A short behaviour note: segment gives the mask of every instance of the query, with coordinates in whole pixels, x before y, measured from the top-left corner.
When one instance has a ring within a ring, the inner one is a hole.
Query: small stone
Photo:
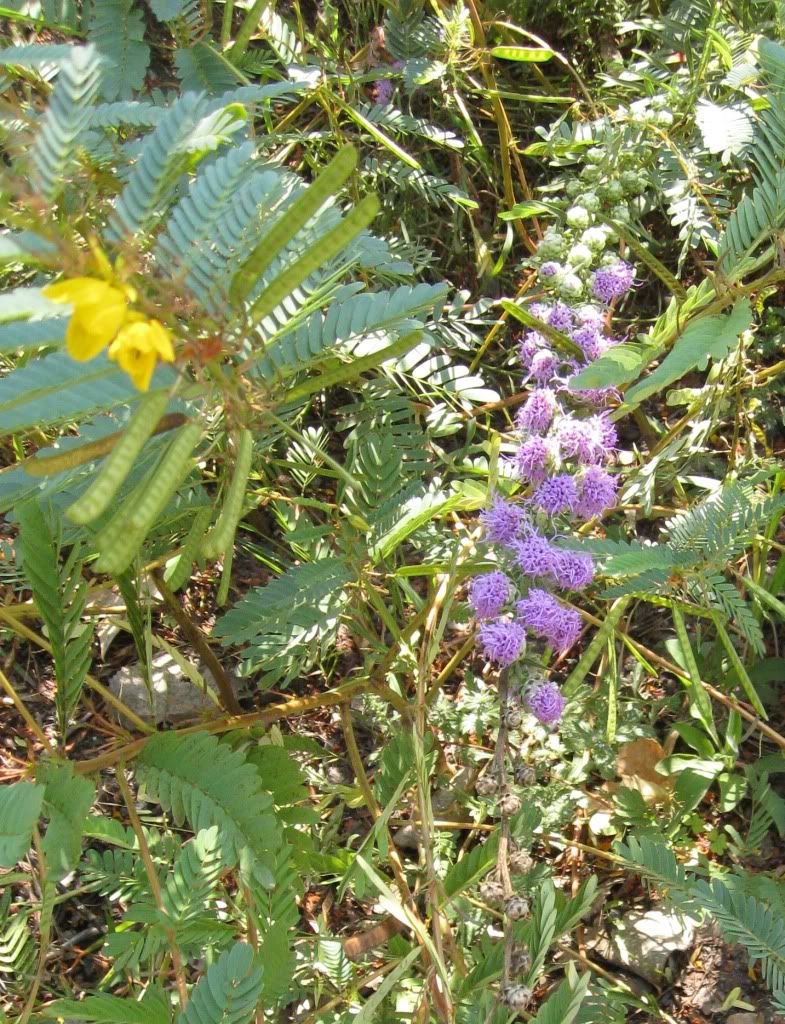
[[[511,872],[518,874],[526,874],[531,871],[534,866],[534,861],[531,855],[527,851],[521,850],[516,850],[510,855],[509,864]]]
[[[505,914],[511,920],[520,920],[529,916],[530,910],[530,906],[529,902],[525,897],[519,896],[513,896],[505,903]]]
[[[532,991],[523,985],[513,984],[508,984],[503,987],[501,995],[502,1002],[510,1009],[516,1012],[524,1010],[531,1000]]]
[[[138,662],[122,668],[112,676],[109,682],[109,689],[128,707],[146,721],[158,723],[194,718],[207,711],[218,713],[220,708],[197,683],[200,675],[215,693],[217,688],[209,668],[201,662],[187,662],[193,668],[192,679],[171,655],[165,651],[154,654],[151,661],[152,704],[142,668]]]
[[[688,952],[694,944],[697,922],[694,917],[674,911],[654,909],[647,911],[631,911],[624,915],[610,938],[602,937],[593,946],[606,960],[620,967],[632,970],[641,977],[655,985],[660,984],[673,954]]]
[[[498,809],[501,815],[512,816],[518,813],[521,809],[522,804],[520,798],[516,795],[512,793],[506,793],[498,800]]]

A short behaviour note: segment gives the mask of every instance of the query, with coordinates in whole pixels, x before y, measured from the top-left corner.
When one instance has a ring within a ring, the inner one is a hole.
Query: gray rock
[[[669,961],[675,953],[688,951],[694,945],[696,930],[699,924],[695,918],[672,911],[654,909],[645,912],[633,911],[626,914],[616,926],[612,937],[599,936],[594,945],[597,952],[607,960],[620,967],[629,969],[655,985],[662,982]]]
[[[197,675],[201,675],[215,693],[217,689],[212,673],[202,662],[187,661],[193,669],[189,676],[168,652],[159,652],[153,655],[151,667],[151,676],[153,703],[151,708],[150,695],[139,662],[123,667],[109,681],[110,690],[133,711],[148,722],[159,723],[198,716],[206,711],[216,712],[220,708],[204,691],[199,684]]]

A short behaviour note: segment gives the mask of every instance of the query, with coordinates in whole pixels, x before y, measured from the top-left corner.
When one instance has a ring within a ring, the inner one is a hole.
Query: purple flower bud
[[[495,571],[475,578],[471,581],[469,592],[469,603],[476,617],[480,619],[494,618],[498,616],[511,595],[511,581],[502,571]]]
[[[540,436],[533,435],[524,441],[513,460],[517,474],[524,481],[535,483],[541,483],[546,478],[546,467],[552,452],[551,444]]]
[[[593,276],[592,289],[595,296],[605,303],[609,303],[614,299],[623,296],[632,286],[634,279],[634,269],[624,261],[619,261],[618,263],[598,269]]]
[[[603,514],[615,505],[617,488],[617,483],[614,477],[598,466],[588,466],[583,474],[580,483],[580,489],[575,512],[583,518],[589,519]]]
[[[557,275],[561,269],[561,265],[557,262],[553,261],[549,261],[542,264],[539,272],[542,277],[550,278]]]
[[[485,529],[487,540],[491,543],[498,543],[509,545],[517,538],[524,521],[524,514],[521,508],[506,501],[497,495],[493,499],[491,507],[481,513],[481,520]]]
[[[585,465],[601,463],[609,458],[617,440],[615,428],[604,416],[596,415],[581,420],[569,415],[560,418],[554,432],[562,453],[567,459],[574,459]]]
[[[539,434],[544,432],[549,426],[557,408],[557,401],[555,393],[549,388],[538,388],[531,392],[526,402],[519,410],[516,417],[516,425],[520,429]]]
[[[554,556],[552,571],[552,575],[557,584],[563,589],[576,591],[584,589],[592,583],[594,576],[593,560],[590,555],[571,551],[560,551]]]
[[[537,488],[533,496],[534,503],[546,513],[553,516],[568,512],[575,512],[578,499],[578,494],[575,481],[570,474],[558,474],[543,481]]]
[[[532,588],[526,597],[517,603],[516,608],[519,616],[528,629],[547,640],[559,651],[567,650],[574,644],[580,634],[581,622],[579,614],[574,610],[563,605],[547,590]]]
[[[546,725],[555,725],[561,718],[567,702],[557,685],[549,681],[543,680],[534,684],[529,688],[525,699],[530,712],[537,720]]]
[[[478,630],[478,638],[483,653],[486,658],[502,666],[508,666],[514,663],[521,655],[525,648],[525,628],[519,621],[499,619],[494,621],[483,623]]]

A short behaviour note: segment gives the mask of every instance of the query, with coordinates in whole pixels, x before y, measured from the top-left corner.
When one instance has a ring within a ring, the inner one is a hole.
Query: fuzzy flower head
[[[616,504],[617,482],[613,476],[599,466],[587,466],[582,476],[575,512],[581,517],[587,519],[602,515]]]
[[[532,588],[526,597],[517,603],[516,608],[521,621],[531,631],[547,640],[559,651],[565,651],[573,645],[580,634],[581,622],[579,614],[574,610],[563,605],[548,591],[538,588]]]
[[[529,367],[531,377],[540,385],[544,385],[551,381],[556,374],[560,364],[560,360],[557,354],[550,349],[543,348],[536,352],[531,359]]]
[[[634,277],[634,269],[624,261],[619,261],[611,265],[598,269],[595,273],[592,280],[592,290],[594,295],[603,302],[607,303],[626,294],[633,285]]]
[[[533,496],[534,504],[549,515],[554,516],[564,513],[575,513],[578,500],[578,492],[574,478],[568,474],[558,474],[544,480],[537,488]]]
[[[496,618],[501,612],[511,595],[511,581],[502,571],[495,571],[477,577],[472,580],[469,590],[469,603],[477,619],[485,619]]]
[[[531,330],[525,332],[520,338],[518,348],[518,354],[522,365],[528,369],[531,365],[533,360],[538,353],[547,347],[547,342],[543,335],[536,331]]]
[[[538,533],[533,531],[527,536],[514,545],[515,561],[525,575],[531,577],[542,577],[551,575],[553,569],[555,553],[547,539]]]
[[[478,639],[483,655],[489,660],[494,662],[503,667],[513,664],[522,654],[525,649],[525,628],[522,623],[515,620],[498,619],[493,621],[483,623],[478,630]]]
[[[574,325],[574,315],[572,310],[566,305],[560,302],[556,302],[548,315],[547,321],[549,325],[562,332],[568,331]]]
[[[518,428],[531,433],[540,434],[547,430],[553,418],[557,408],[557,400],[555,392],[548,388],[537,388],[531,392],[526,402],[519,410],[516,417],[516,424]]]
[[[484,527],[487,540],[493,544],[511,545],[517,537],[524,522],[524,514],[521,508],[508,502],[497,495],[493,499],[491,507],[481,513],[481,521]]]
[[[557,685],[550,681],[540,680],[529,687],[525,698],[528,709],[535,718],[544,725],[552,726],[557,724],[561,718],[567,702]]]
[[[561,266],[558,262],[552,261],[543,262],[539,272],[542,277],[548,278],[556,276],[561,270]]]
[[[604,416],[596,415],[581,419],[568,415],[560,418],[554,432],[562,454],[569,459],[574,459],[585,466],[608,461],[616,445],[617,435],[613,424]]]
[[[392,100],[394,89],[394,83],[388,78],[375,81],[372,89],[374,101],[378,104],[385,106],[390,104]]]
[[[587,323],[570,332],[570,336],[581,349],[588,360],[593,361],[599,357],[609,346],[609,340],[601,332],[598,326]]]
[[[553,558],[551,573],[558,586],[563,589],[576,591],[583,590],[592,583],[594,576],[594,569],[592,557],[588,554],[569,551],[558,551]]]
[[[552,453],[552,445],[543,438],[537,435],[532,435],[523,442],[513,459],[515,469],[521,480],[533,483],[540,483],[547,477],[547,466]]]

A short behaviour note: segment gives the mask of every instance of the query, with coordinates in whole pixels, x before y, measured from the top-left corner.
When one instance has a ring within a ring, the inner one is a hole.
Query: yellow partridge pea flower
[[[173,362],[175,354],[169,332],[156,320],[139,320],[123,326],[109,348],[108,357],[117,362],[130,377],[135,387],[141,391],[147,391],[158,360]]]
[[[66,347],[70,356],[77,361],[89,361],[109,345],[108,356],[128,374],[137,390],[147,391],[158,360],[173,363],[175,356],[170,333],[159,321],[146,318],[128,307],[135,297],[134,290],[127,286],[120,287],[92,277],[77,277],[44,288],[44,295],[54,301],[71,304],[73,311],[66,333]]]
[[[128,313],[128,299],[124,291],[101,280],[88,277],[78,277],[46,287],[43,292],[46,297],[57,302],[70,303],[74,308],[66,333],[66,347],[69,354],[76,361],[89,361],[99,354],[115,337],[125,321]]]

